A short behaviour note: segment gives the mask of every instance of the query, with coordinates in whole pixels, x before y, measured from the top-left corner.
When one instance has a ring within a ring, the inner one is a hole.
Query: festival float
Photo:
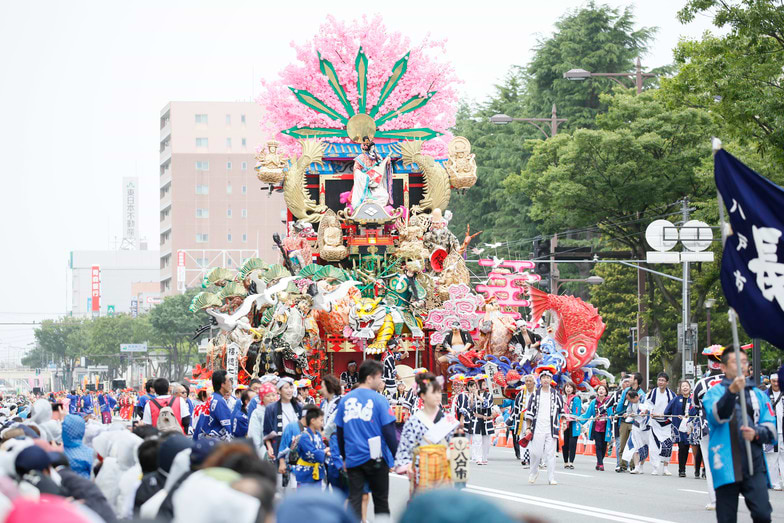
[[[281,256],[278,260],[247,259],[238,270],[214,268],[204,276],[203,290],[192,299],[191,312],[205,311],[212,321],[197,333],[212,332],[206,360],[194,369],[193,379],[207,379],[215,369],[224,368],[241,383],[271,372],[313,382],[315,391],[324,373],[340,374],[351,360],[395,358],[398,378],[412,383],[415,369],[427,368],[453,382],[485,375],[500,396],[513,396],[523,377],[544,361],[583,388],[596,386],[610,362],[595,355],[605,325],[595,308],[572,296],[551,296],[533,287],[539,280],[530,261],[479,260],[479,267],[490,268],[486,283],[472,287],[465,254],[475,235],[466,230],[461,241],[448,227],[450,193],[469,190],[477,181],[477,161],[466,138],[449,134],[457,107],[452,66],[438,60],[444,44],[427,40],[413,47],[403,36],[387,31],[379,18],[347,25],[330,18],[313,40],[296,49],[299,62],[283,70],[278,81],[267,83],[259,101],[267,113],[263,124],[274,138],[259,146],[256,169],[262,190],[282,191],[288,211],[286,236],[273,235]],[[541,344],[530,341],[546,309],[551,311],[553,337],[543,331]]]

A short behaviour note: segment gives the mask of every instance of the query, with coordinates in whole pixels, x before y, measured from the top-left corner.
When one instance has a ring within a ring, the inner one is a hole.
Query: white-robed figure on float
[[[371,201],[384,208],[392,205],[392,176],[391,157],[381,158],[376,149],[375,143],[366,136],[361,145],[362,153],[354,158],[353,183],[350,200],[352,212],[356,212],[363,203]]]

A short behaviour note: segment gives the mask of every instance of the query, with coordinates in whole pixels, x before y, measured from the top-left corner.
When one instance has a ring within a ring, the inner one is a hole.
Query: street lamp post
[[[504,114],[497,114],[489,118],[491,122],[498,125],[504,125],[513,122],[526,122],[533,125],[543,133],[545,139],[556,135],[557,133],[559,123],[568,121],[568,119],[562,118],[557,118],[556,109],[556,105],[553,103],[551,117],[549,118],[514,118]],[[550,135],[548,135],[539,122],[549,124],[550,128]]]
[[[712,298],[705,299],[704,305],[706,309],[706,319],[707,341],[707,346],[711,346],[711,310],[715,304],[716,300]]]
[[[605,280],[600,276],[594,275],[587,278],[570,279],[566,278],[563,279],[559,278],[555,279],[554,283],[555,283],[553,291],[552,289],[552,294],[558,294],[558,285],[563,282],[579,282],[586,283],[590,285],[599,285],[603,284]]]
[[[601,77],[608,78],[622,86],[627,87],[619,78],[634,78],[637,95],[641,93],[644,79],[656,77],[655,74],[642,72],[641,63],[638,56],[636,63],[635,73],[596,73],[588,71],[584,69],[572,69],[562,74],[564,78],[573,81],[583,81],[593,77]]]

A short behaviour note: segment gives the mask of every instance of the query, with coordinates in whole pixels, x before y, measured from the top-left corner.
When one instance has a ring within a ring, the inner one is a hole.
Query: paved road
[[[619,474],[611,470],[600,472],[594,470],[595,462],[593,456],[578,456],[574,470],[564,471],[562,461],[557,461],[556,478],[560,485],[552,486],[546,484],[546,471],[541,471],[536,485],[527,484],[528,473],[515,458],[512,449],[494,447],[490,451],[489,466],[471,466],[467,491],[499,503],[512,513],[535,516],[547,521],[568,521],[572,523],[603,521],[644,522],[648,523],[669,522],[698,523],[715,521],[715,512],[703,509],[708,500],[706,481],[689,476],[685,478],[677,478],[677,465],[670,465],[670,471],[676,472],[673,477],[650,476],[650,464],[646,465],[646,475]],[[397,518],[405,508],[408,498],[408,479],[393,475],[390,479],[390,506],[393,518]],[[769,491],[774,511],[774,520],[784,520],[784,492]],[[738,521],[750,521],[749,514],[741,498]],[[693,467],[689,467],[688,473],[693,475]],[[606,465],[614,464],[614,460],[609,460]]]

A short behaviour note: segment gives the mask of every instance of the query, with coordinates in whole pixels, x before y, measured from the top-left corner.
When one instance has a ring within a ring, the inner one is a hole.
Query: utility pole
[[[646,309],[645,304],[646,280],[646,273],[638,267],[637,272],[637,293],[638,303],[637,320],[635,332],[636,336],[636,343],[638,348],[640,340],[644,335],[648,335],[644,323],[644,314]],[[648,360],[638,349],[637,353],[637,362],[638,372],[644,377],[648,371],[647,366]],[[639,219],[639,212],[636,217]]]
[[[692,361],[691,352],[694,342],[691,331],[690,314],[689,279],[689,261],[682,261],[683,268],[682,279],[683,277],[682,292],[682,316],[683,330],[682,365],[682,376],[686,379],[686,361]],[[683,223],[685,224],[690,220],[689,213],[688,199],[684,197],[682,201],[682,213]]]
[[[551,240],[550,245],[550,272],[551,294],[558,295],[558,282],[557,263],[554,261],[555,259],[556,248],[558,244],[558,235],[554,234]]]

